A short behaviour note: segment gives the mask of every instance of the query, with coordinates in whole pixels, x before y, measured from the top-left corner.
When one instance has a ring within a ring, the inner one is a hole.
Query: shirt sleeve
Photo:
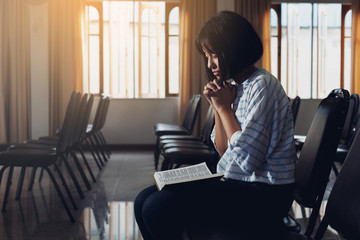
[[[231,138],[229,146],[229,150],[231,158],[236,162],[243,172],[251,173],[260,168],[260,166],[264,163],[267,150],[269,143],[269,135],[267,129],[263,126],[251,120],[242,131],[235,132]]]
[[[251,88],[251,94],[249,94],[247,99],[241,99],[240,101],[248,102],[246,109],[238,108],[235,113],[242,128],[242,130],[234,133],[230,140],[229,149],[230,156],[244,172],[250,174],[261,167],[264,163],[270,142],[270,137],[271,135],[269,131],[270,127],[267,121],[267,112],[269,108],[269,102],[267,88],[265,81],[259,81]],[[244,104],[239,104],[239,106],[244,106]]]

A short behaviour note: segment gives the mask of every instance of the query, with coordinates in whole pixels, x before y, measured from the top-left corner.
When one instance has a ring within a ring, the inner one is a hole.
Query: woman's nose
[[[207,66],[209,69],[216,68],[216,67],[213,60],[211,59],[213,58],[208,58],[208,62]]]

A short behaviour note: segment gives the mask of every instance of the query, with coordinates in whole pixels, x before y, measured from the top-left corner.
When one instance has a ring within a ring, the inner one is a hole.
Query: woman
[[[181,239],[184,230],[194,226],[195,230],[208,229],[218,229],[241,239],[241,235],[250,235],[257,239],[262,239],[263,232],[268,239],[270,231],[275,230],[283,217],[287,214],[293,200],[292,196],[296,155],[293,140],[293,121],[287,96],[278,80],[264,69],[258,69],[253,65],[262,55],[263,50],[261,41],[253,28],[246,19],[233,12],[223,11],[210,18],[203,26],[196,39],[196,46],[204,58],[207,78],[209,82],[204,88],[203,94],[215,110],[215,125],[212,135],[212,139],[221,157],[217,166],[217,172],[224,174],[224,180],[211,182],[201,188],[197,186],[158,191],[154,186],[143,190],[138,196],[135,202],[135,215],[140,229],[145,239]]]

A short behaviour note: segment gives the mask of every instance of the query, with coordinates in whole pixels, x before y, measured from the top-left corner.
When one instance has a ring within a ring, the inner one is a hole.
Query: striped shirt
[[[224,174],[226,178],[251,182],[262,182],[272,184],[286,184],[294,182],[295,166],[296,156],[295,147],[293,139],[294,129],[293,119],[289,104],[288,98],[279,81],[272,75],[264,69],[260,69],[254,73],[245,81],[237,86],[237,95],[232,106],[234,112],[238,122],[242,130],[234,133],[228,143],[228,148],[218,163],[216,172]],[[211,135],[214,144],[215,134],[215,126]]]

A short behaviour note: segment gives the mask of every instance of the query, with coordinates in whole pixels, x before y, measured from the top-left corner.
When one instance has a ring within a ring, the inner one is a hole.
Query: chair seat
[[[0,154],[0,164],[3,165],[15,166],[26,167],[46,167],[52,165],[56,161],[58,156],[55,150],[51,150],[41,149],[11,149],[7,151]]]
[[[174,148],[185,148],[202,149],[212,149],[209,146],[201,142],[193,142],[187,141],[189,142],[184,141],[186,142],[181,142],[169,143],[165,144],[162,148],[162,151],[166,151],[167,149]]]
[[[58,136],[43,136],[38,138],[40,139],[38,140],[49,140],[56,141],[57,142],[59,138]]]
[[[52,145],[47,145],[31,143],[27,144],[28,143],[23,143],[21,144],[13,144],[8,147],[8,150],[21,149],[38,149],[51,150],[55,151],[56,149],[56,147]]]
[[[209,168],[214,173],[216,169],[216,164],[218,160],[219,156],[217,152],[213,149],[208,149],[186,148],[181,148],[178,147],[166,149],[163,153],[164,159],[161,170],[168,170],[168,164],[189,165],[193,165],[199,163],[206,162]]]
[[[296,150],[299,151],[301,150],[304,144],[306,137],[305,135],[294,135],[294,139]]]
[[[194,159],[201,160],[205,159],[205,160],[211,157],[218,155],[218,154],[215,150],[211,149],[201,149],[187,148],[183,148],[177,147],[175,148],[170,148],[165,151],[164,150],[164,155],[166,158],[170,158],[175,161],[179,159],[183,160],[185,156],[188,160]]]
[[[192,135],[162,135],[164,136],[160,136],[159,141],[160,139],[160,142],[167,140],[184,140],[197,141],[201,141],[200,137]]]
[[[58,140],[46,139],[31,139],[33,140],[28,140],[24,142],[27,144],[39,144],[52,146],[56,146],[58,142]]]
[[[339,146],[337,149],[336,156],[336,160],[334,161],[341,163],[343,163],[344,162],[349,150],[349,147],[343,146]]]
[[[159,136],[164,135],[178,135],[176,134],[186,135],[188,134],[188,130],[181,126],[175,124],[157,123],[155,126],[154,131],[155,129],[155,135]]]

